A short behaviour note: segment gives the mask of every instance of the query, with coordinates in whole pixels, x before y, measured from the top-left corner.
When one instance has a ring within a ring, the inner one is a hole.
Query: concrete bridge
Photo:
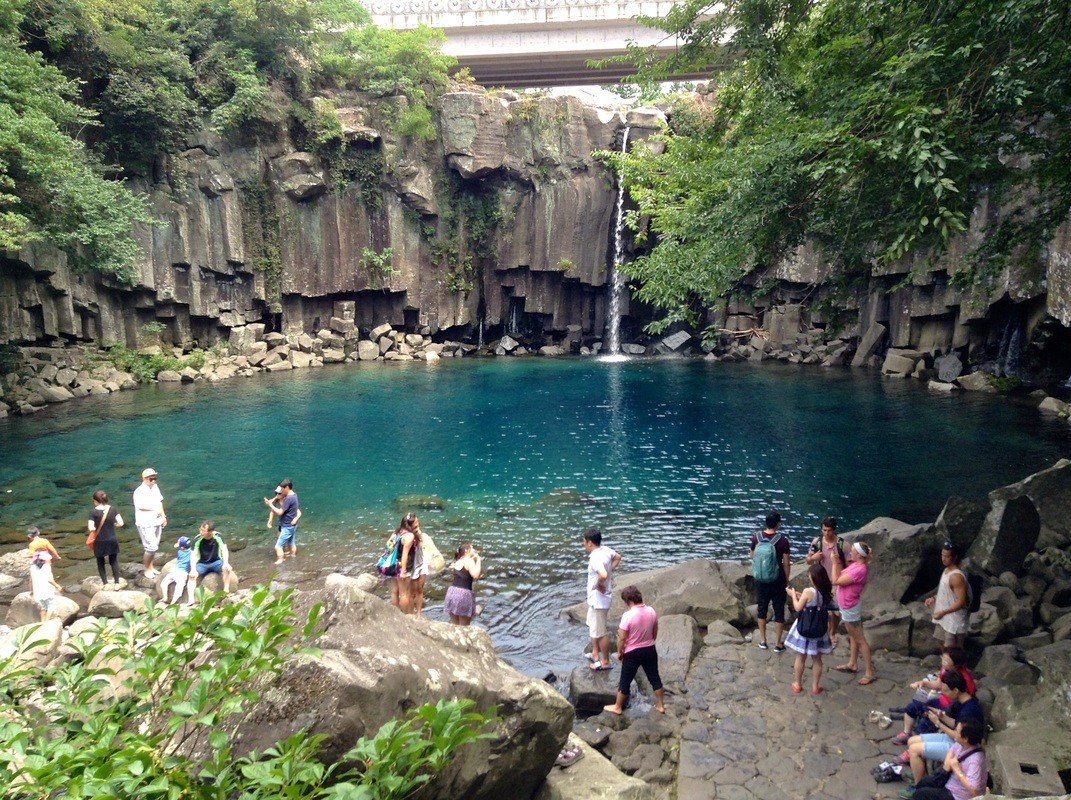
[[[677,45],[675,38],[637,24],[635,16],[663,17],[675,4],[674,0],[363,0],[378,27],[400,30],[414,29],[421,23],[445,31],[447,38],[444,51],[457,58],[460,66],[468,69],[480,85],[516,88],[615,83],[633,70],[625,64],[595,71],[585,66],[585,61],[624,53],[630,41],[643,46],[655,45],[664,52],[671,52]]]

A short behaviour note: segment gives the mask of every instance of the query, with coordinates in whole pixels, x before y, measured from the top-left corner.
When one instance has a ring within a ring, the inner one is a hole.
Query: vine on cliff
[[[281,293],[282,273],[279,214],[270,187],[265,183],[254,183],[240,187],[239,193],[242,205],[243,234],[247,252],[251,254],[250,266],[263,277],[265,300],[273,314],[282,311]]]
[[[454,292],[468,292],[475,287],[480,265],[483,261],[492,258],[495,235],[501,226],[508,223],[507,214],[503,212],[497,187],[484,182],[468,183],[451,171],[439,193],[440,221],[440,238],[432,247],[432,259],[446,268],[447,288]]]

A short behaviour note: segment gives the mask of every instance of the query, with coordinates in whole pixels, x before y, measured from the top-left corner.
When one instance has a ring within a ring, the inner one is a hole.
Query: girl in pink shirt
[[[832,559],[833,572],[831,581],[837,589],[837,602],[850,639],[850,652],[848,662],[835,667],[839,672],[858,673],[858,660],[861,654],[865,668],[864,676],[857,681],[861,685],[868,685],[875,680],[875,674],[870,647],[863,632],[861,595],[868,578],[871,553],[869,546],[861,542],[854,542],[850,550],[852,561],[843,570],[838,559]]]
[[[623,664],[615,703],[604,707],[605,711],[618,715],[622,714],[629,695],[631,684],[641,666],[655,694],[657,712],[665,713],[663,685],[658,672],[658,658],[655,643],[658,631],[657,613],[643,603],[642,595],[636,586],[627,586],[621,592],[621,597],[628,607],[621,620],[618,633],[617,659]]]

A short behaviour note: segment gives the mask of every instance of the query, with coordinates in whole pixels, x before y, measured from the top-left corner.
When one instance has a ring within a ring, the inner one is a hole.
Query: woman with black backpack
[[[786,589],[797,616],[785,641],[786,646],[796,652],[794,671],[795,680],[791,687],[794,694],[802,694],[802,680],[807,656],[811,656],[813,679],[812,695],[822,694],[821,678],[823,667],[822,655],[831,653],[833,649],[828,632],[828,608],[832,593],[832,585],[824,566],[820,563],[811,565],[807,571],[812,585],[798,592],[791,585]]]

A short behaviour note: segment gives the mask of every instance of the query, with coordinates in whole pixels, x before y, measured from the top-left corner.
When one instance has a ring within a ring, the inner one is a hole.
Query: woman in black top
[[[454,572],[453,585],[448,589],[444,603],[444,608],[449,615],[453,624],[467,626],[475,614],[475,598],[472,589],[473,581],[480,577],[482,570],[482,558],[470,543],[464,543],[457,550],[452,568]]]
[[[98,490],[93,494],[94,510],[89,514],[88,527],[90,534],[99,530],[92,546],[102,587],[106,587],[107,581],[105,566],[105,558],[109,561],[116,588],[118,588],[120,577],[118,565],[119,545],[115,528],[125,525],[121,515],[109,505],[107,494],[102,490]]]

